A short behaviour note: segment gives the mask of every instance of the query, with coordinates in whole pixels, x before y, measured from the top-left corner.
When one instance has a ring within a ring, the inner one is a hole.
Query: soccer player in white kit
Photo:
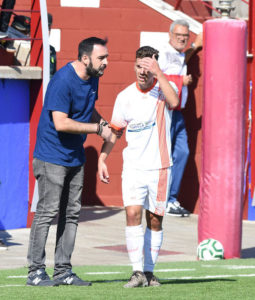
[[[133,269],[133,273],[128,283],[123,286],[129,288],[143,286],[160,286],[159,280],[152,274],[163,239],[162,221],[165,211],[171,177],[171,145],[170,130],[172,109],[180,103],[177,95],[179,82],[171,83],[160,69],[157,61],[158,51],[147,45],[136,50],[135,70],[137,81],[118,94],[114,107],[111,123],[113,130],[111,142],[104,142],[98,163],[99,177],[102,182],[109,183],[109,175],[105,161],[117,139],[114,131],[126,129],[126,140],[128,145],[123,152],[122,195],[126,213],[126,241],[128,253]],[[147,226],[144,235],[142,223],[142,213],[144,207],[146,211]]]

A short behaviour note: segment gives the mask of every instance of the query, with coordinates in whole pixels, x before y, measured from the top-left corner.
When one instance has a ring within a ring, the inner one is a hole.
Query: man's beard
[[[89,65],[86,68],[86,72],[88,76],[93,77],[100,77],[105,73],[103,72],[106,67],[105,65],[104,65],[98,69],[93,68],[93,65],[91,61],[90,61]]]

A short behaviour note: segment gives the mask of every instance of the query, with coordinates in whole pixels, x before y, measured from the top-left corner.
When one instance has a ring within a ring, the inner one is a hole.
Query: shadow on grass
[[[178,279],[171,280],[165,279],[161,279],[159,280],[161,284],[161,285],[165,285],[169,284],[173,285],[174,284],[192,284],[210,282],[230,282],[234,282],[237,280],[235,279],[218,278],[212,279],[214,278],[201,278],[199,279],[186,279],[188,280]],[[109,283],[122,282],[126,282],[130,279],[127,278],[125,279],[99,280],[89,280],[93,283]]]
[[[217,281],[223,282],[221,281],[228,282],[232,282],[237,280],[235,279],[217,278],[200,278],[198,279],[185,279],[187,280],[181,279],[167,280],[160,280],[160,282],[162,285],[169,284],[193,284],[197,283],[214,282],[219,282]]]
[[[91,280],[89,281],[93,283],[91,284],[96,283],[113,283],[120,282],[127,283],[128,279],[114,279],[110,280]]]

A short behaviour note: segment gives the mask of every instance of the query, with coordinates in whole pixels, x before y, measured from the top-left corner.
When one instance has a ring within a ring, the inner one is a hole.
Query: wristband
[[[96,134],[100,136],[101,136],[103,129],[101,125],[102,124],[98,124],[97,123],[98,127]]]
[[[107,121],[102,121],[100,124],[100,125],[105,126],[109,124]]]
[[[98,128],[96,134],[97,132],[97,135],[101,136],[103,130],[103,126],[109,125],[108,124],[108,122],[106,121],[104,121],[98,124]]]

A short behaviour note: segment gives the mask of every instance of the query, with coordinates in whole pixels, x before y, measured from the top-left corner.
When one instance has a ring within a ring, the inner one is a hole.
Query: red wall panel
[[[109,9],[115,8],[126,9],[130,8],[141,9],[147,9],[147,7],[138,1],[132,1],[134,0],[129,1],[125,0],[117,0],[119,1],[113,0],[105,0],[101,1],[101,7],[104,8],[111,8]]]
[[[110,120],[115,99],[118,92],[135,80],[134,67],[135,52],[140,44],[140,31],[151,31],[168,32],[171,21],[156,11],[136,0],[100,0],[101,8],[60,7],[60,0],[47,1],[48,10],[53,16],[53,28],[61,29],[61,51],[57,53],[57,67],[60,68],[68,62],[77,58],[78,50],[78,43],[83,39],[90,36],[97,36],[103,38],[108,37],[109,64],[104,76],[100,79],[99,98],[96,107],[103,116]],[[191,153],[184,176],[180,196],[181,204],[189,210],[197,212],[198,208],[198,198],[201,145],[200,141],[201,123],[201,103],[202,99],[201,88],[201,53],[191,59],[190,70],[194,78],[194,82],[190,89],[190,96],[184,114],[187,125],[190,150]],[[90,134],[85,145],[88,158],[85,177],[84,203],[89,204],[121,205],[121,188],[122,150],[125,145],[124,137],[118,142],[108,161],[111,177],[111,183],[107,185],[102,184],[97,177],[97,158],[102,144],[101,139]],[[23,0],[24,5],[30,5],[30,0]],[[17,7],[21,8],[21,0],[17,0]],[[194,40],[194,34],[191,34],[190,42]]]

